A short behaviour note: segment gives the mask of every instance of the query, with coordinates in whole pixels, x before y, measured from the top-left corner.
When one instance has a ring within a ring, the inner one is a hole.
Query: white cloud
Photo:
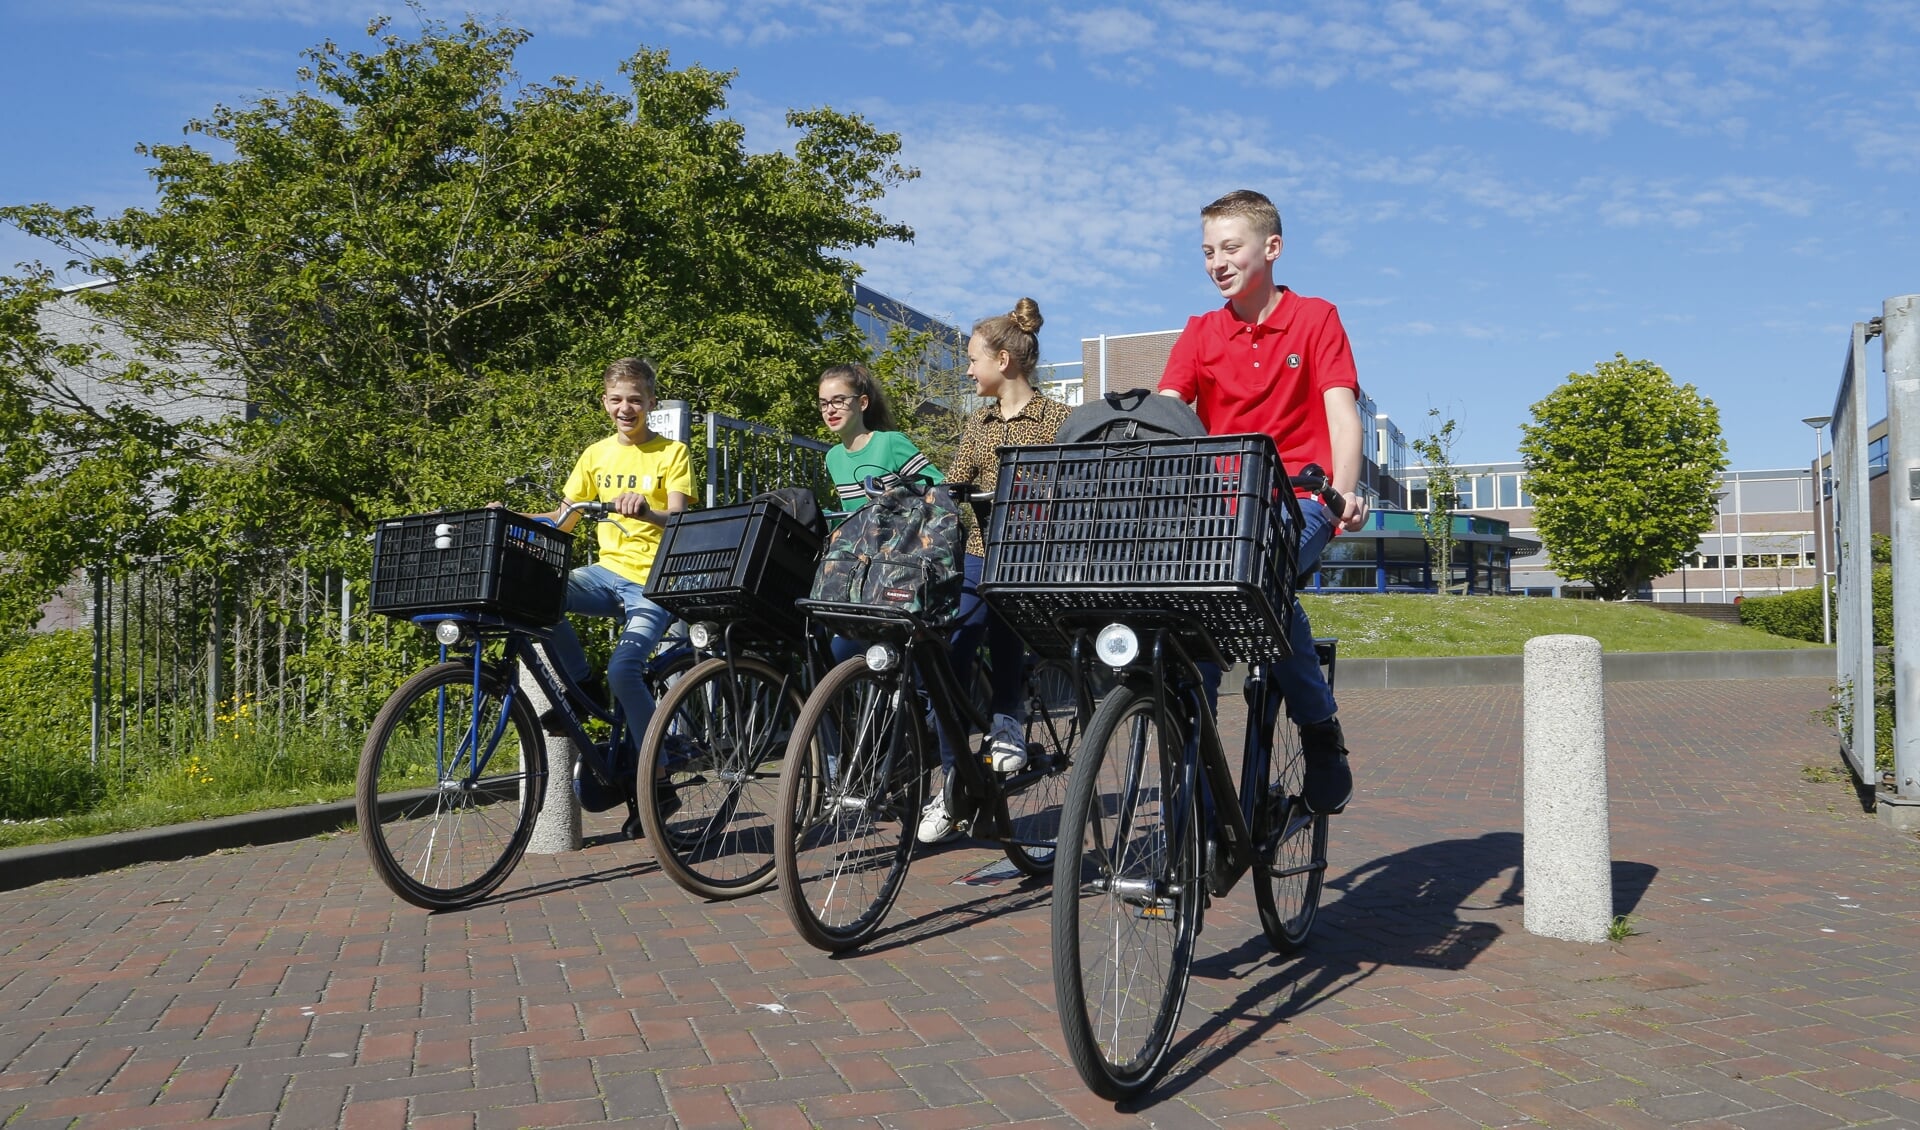
[[[1607,0],[1569,0],[1550,18],[1534,5],[1487,0],[1301,0],[1282,11],[1259,10],[1225,0],[1157,0],[1129,5],[1057,3],[1042,8],[1008,0],[965,6],[946,0],[521,0],[506,6],[505,18],[560,35],[588,35],[628,27],[751,45],[830,36],[849,46],[896,50],[959,42],[980,53],[1032,47],[1061,67],[1077,64],[1102,80],[1136,85],[1177,67],[1267,90],[1355,83],[1400,91],[1423,110],[1461,116],[1523,119],[1579,134],[1604,134],[1633,119],[1685,131],[1739,132],[1762,103],[1796,113],[1794,75],[1819,72],[1850,86],[1862,64],[1896,75],[1911,66],[1920,9],[1912,0],[1871,2],[1871,37],[1837,31],[1827,3],[1778,0],[1758,7],[1738,0],[1659,0],[1630,7]],[[395,7],[384,0],[78,0],[76,10],[155,18],[275,19],[314,24],[358,20]],[[1861,127],[1856,146],[1865,161],[1903,168],[1914,159],[1915,141],[1908,133]],[[471,9],[463,0],[422,0],[429,15],[454,21]]]

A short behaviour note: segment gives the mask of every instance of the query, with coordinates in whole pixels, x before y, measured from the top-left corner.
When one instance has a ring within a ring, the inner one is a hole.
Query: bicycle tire
[[[530,704],[511,682],[512,672],[488,665],[481,673],[476,727],[473,668],[469,662],[449,662],[424,669],[403,683],[377,713],[362,751],[356,779],[356,814],[362,841],[378,877],[402,900],[428,910],[458,909],[484,898],[506,879],[525,852],[547,784],[546,744]],[[483,775],[473,771],[475,749]]]
[[[654,854],[664,873],[683,889],[709,899],[735,898],[762,890],[774,875],[774,814],[777,809],[779,762],[785,754],[803,703],[790,677],[756,656],[708,659],[682,674],[661,699],[643,741],[637,780],[639,813]],[[663,815],[661,804],[669,798],[678,803],[671,815]]]
[[[1279,719],[1268,775],[1267,792],[1256,809],[1256,821],[1252,833],[1260,853],[1253,869],[1254,889],[1262,928],[1270,943],[1281,953],[1294,953],[1303,946],[1317,915],[1325,877],[1329,831],[1328,816],[1311,813],[1300,798],[1305,771],[1297,730],[1284,716]]]
[[[863,656],[855,656],[830,670],[807,699],[786,751],[776,812],[775,851],[780,896],[788,916],[805,941],[827,952],[843,952],[860,944],[876,931],[898,896],[909,868],[926,779],[907,738],[908,727],[917,725],[918,700],[905,678],[872,672]]]
[[[1055,995],[1069,1054],[1083,1081],[1099,1096],[1116,1102],[1147,1091],[1164,1068],[1184,1003],[1204,895],[1199,874],[1199,809],[1193,794],[1181,795],[1177,775],[1184,744],[1181,734],[1160,734],[1153,698],[1123,684],[1110,691],[1090,721],[1072,773],[1056,856],[1051,925]],[[1119,841],[1123,814],[1127,817],[1127,840]]]
[[[1079,737],[1078,698],[1070,666],[1061,660],[1041,660],[1030,669],[1026,683],[1026,715],[1024,723],[1029,755],[1028,766],[1018,773],[1004,775],[1002,786],[1012,838],[1002,846],[1009,860],[1023,875],[1051,878],[1056,847],[1035,847],[1040,842],[1056,845],[1073,756]]]

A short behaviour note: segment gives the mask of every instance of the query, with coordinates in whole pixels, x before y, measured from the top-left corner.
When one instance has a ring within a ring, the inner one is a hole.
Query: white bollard
[[[1551,635],[1532,638],[1524,645],[1524,721],[1523,816],[1524,927],[1530,933],[1588,943],[1605,942],[1613,915],[1606,765],[1602,652],[1597,639],[1575,635]]]
[[[547,745],[548,779],[544,804],[537,818],[526,851],[538,854],[555,854],[582,849],[582,813],[572,787],[572,771],[576,754],[572,741],[568,737],[542,734]],[[520,674],[521,693],[526,696],[536,715],[548,709],[551,704],[530,674],[523,668]]]

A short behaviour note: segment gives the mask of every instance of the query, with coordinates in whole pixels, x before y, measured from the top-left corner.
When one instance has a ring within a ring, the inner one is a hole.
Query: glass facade
[[[854,287],[855,307],[853,321],[866,342],[870,353],[876,355],[892,347],[895,333],[926,335],[926,345],[920,361],[923,378],[936,372],[964,370],[966,363],[966,335],[955,326],[932,317],[883,293],[857,283]]]
[[[1306,589],[1321,592],[1433,592],[1436,588],[1427,545],[1415,515],[1406,511],[1375,511],[1366,529],[1336,538],[1323,551],[1322,564]],[[1490,595],[1512,592],[1511,574],[1514,553],[1535,550],[1536,542],[1511,536],[1506,522],[1479,516],[1454,516],[1455,538],[1448,574],[1450,591]]]

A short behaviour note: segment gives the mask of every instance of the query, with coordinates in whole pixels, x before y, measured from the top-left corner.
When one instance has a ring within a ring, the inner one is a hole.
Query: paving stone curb
[[[244,814],[147,829],[0,850],[0,890],[13,890],[56,879],[96,874],[142,863],[169,861],[210,854],[222,850],[302,839],[352,825],[355,819],[355,804],[349,800]]]

